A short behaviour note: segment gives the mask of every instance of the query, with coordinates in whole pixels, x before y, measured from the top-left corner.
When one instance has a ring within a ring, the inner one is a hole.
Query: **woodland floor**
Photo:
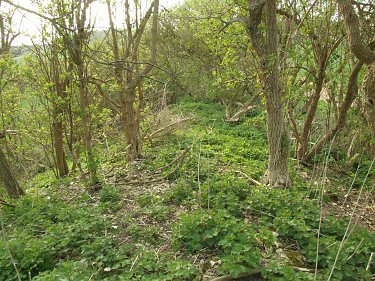
[[[321,251],[318,267],[318,280],[325,280],[336,255],[336,248],[341,240],[349,219],[355,210],[349,230],[354,233],[342,251],[343,259],[348,259],[349,263],[338,260],[335,280],[365,280],[375,273],[374,263],[366,269],[369,253],[375,252],[375,206],[372,174],[361,190],[361,186],[368,165],[361,168],[349,193],[355,170],[340,174],[330,162],[326,177],[322,178],[324,162],[308,168],[290,161],[295,186],[290,190],[273,190],[253,183],[260,180],[266,169],[267,157],[265,121],[264,113],[260,111],[251,112],[237,125],[225,124],[223,107],[219,105],[186,100],[158,117],[158,125],[153,130],[168,128],[154,135],[153,142],[146,145],[144,159],[125,166],[121,141],[101,140],[101,171],[103,190],[95,191],[88,189],[78,175],[73,175],[61,182],[52,179],[47,173],[39,175],[29,182],[28,194],[19,208],[2,210],[6,234],[0,247],[0,266],[5,268],[0,280],[16,280],[10,260],[4,249],[9,248],[23,276],[35,276],[37,280],[84,280],[208,280],[228,274],[254,273],[240,280],[313,280],[317,224],[320,212],[319,196],[323,194],[322,229]],[[61,206],[56,212],[66,211],[67,219],[47,214],[54,199]],[[63,228],[73,223],[72,235],[60,237],[55,228],[60,222]],[[248,248],[246,239],[254,234],[257,240],[252,242],[255,248]],[[37,245],[36,239],[42,239],[48,247]],[[43,263],[45,255],[54,261],[49,264]],[[35,210],[35,221],[30,214],[30,208]],[[76,266],[77,262],[84,262],[85,266]],[[89,221],[92,228],[83,226]],[[75,211],[84,213],[75,217]],[[87,222],[79,216],[87,217]]]

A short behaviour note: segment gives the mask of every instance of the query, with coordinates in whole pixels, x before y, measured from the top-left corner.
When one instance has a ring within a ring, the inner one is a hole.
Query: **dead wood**
[[[259,94],[255,95],[250,99],[250,100],[243,104],[237,112],[230,118],[226,120],[226,122],[233,123],[238,123],[243,115],[249,111],[253,109],[258,108],[258,106],[254,105],[253,104],[255,100],[259,97]]]
[[[252,178],[243,172],[239,170],[235,171],[235,172],[240,174],[244,176],[251,182],[254,184],[260,186],[258,185],[262,185],[260,182]]]
[[[186,118],[172,123],[153,132],[147,136],[144,137],[145,140],[150,140],[156,136],[158,134],[162,132],[172,128],[182,123],[193,119],[191,116],[190,118]]]
[[[171,162],[166,165],[162,167],[157,169],[156,172],[160,172],[165,170],[167,168],[171,166],[177,162],[179,161],[179,162],[183,161],[183,159],[190,150],[191,148],[191,146],[188,146],[182,153]]]
[[[261,271],[258,269],[254,269],[253,271],[245,273],[240,273],[237,277],[233,277],[229,275],[218,277],[211,280],[212,281],[230,281],[239,280],[237,281],[244,280],[242,281],[249,280],[263,280],[261,279],[260,279],[259,275]]]
[[[188,152],[191,150],[191,146],[188,146],[183,152],[170,163],[158,169],[154,175],[155,177],[142,180],[133,180],[133,181],[125,179],[118,179],[117,182],[121,182],[123,181],[130,185],[147,184],[158,182],[165,180],[170,178],[178,173]],[[163,176],[160,176],[160,172],[171,166],[176,163],[178,163],[177,164],[176,168],[167,174]]]
[[[16,208],[16,205],[12,203],[10,203],[6,201],[1,198],[0,199],[0,204],[3,205],[11,207]]]

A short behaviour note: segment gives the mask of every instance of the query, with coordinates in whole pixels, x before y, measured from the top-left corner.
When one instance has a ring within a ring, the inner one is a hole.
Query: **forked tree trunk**
[[[338,119],[334,128],[329,131],[305,154],[304,159],[307,162],[311,162],[314,156],[320,153],[324,146],[334,138],[345,125],[347,115],[350,108],[353,102],[357,95],[358,91],[358,76],[363,64],[362,62],[357,62],[351,73],[349,77],[345,99],[341,104],[339,111]]]
[[[12,172],[9,164],[4,153],[3,152],[1,148],[0,149],[0,179],[3,183],[8,194],[13,198],[18,198],[24,195],[24,192],[17,181]]]
[[[115,62],[114,68],[116,82],[119,88],[120,101],[121,105],[121,115],[124,128],[127,145],[126,160],[130,162],[138,158],[142,157],[142,142],[140,136],[140,128],[141,114],[144,104],[144,97],[142,81],[148,75],[156,61],[156,43],[158,19],[159,0],[154,1],[142,19],[134,34],[132,32],[132,28],[129,9],[129,2],[125,1],[127,36],[127,45],[124,50],[125,58],[120,58],[120,45],[118,42],[117,35],[112,17],[111,4],[109,0],[107,0],[107,5],[109,17],[111,36],[112,34],[112,49]],[[153,12],[151,33],[152,37],[151,55],[150,62],[141,71],[138,66],[138,49],[147,23],[150,18]],[[126,63],[126,69],[131,69],[124,72],[124,66],[121,60],[127,61],[131,57],[133,64]],[[137,88],[139,94],[137,99]],[[136,100],[139,102],[137,107]]]

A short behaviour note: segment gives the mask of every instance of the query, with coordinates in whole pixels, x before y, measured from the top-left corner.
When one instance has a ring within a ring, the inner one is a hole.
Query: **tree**
[[[50,6],[50,14],[55,14],[55,17],[50,17],[40,13],[16,4],[8,0],[2,0],[7,3],[19,9],[32,13],[49,22],[62,39],[63,48],[66,48],[70,59],[74,65],[77,76],[78,88],[81,114],[83,137],[83,141],[87,158],[87,166],[89,171],[91,184],[99,183],[97,172],[97,162],[93,150],[91,121],[89,91],[88,62],[85,53],[89,44],[91,35],[90,28],[90,22],[87,18],[87,10],[93,1],[91,0],[67,1],[69,0],[52,2]]]
[[[134,160],[142,156],[142,142],[140,136],[140,113],[137,114],[136,106],[137,100],[137,95],[136,90],[140,88],[140,95],[138,95],[138,104],[143,105],[142,90],[142,82],[146,76],[150,73],[156,62],[159,4],[159,0],[155,0],[150,6],[145,15],[136,26],[135,31],[131,23],[129,1],[125,0],[126,18],[126,35],[123,41],[127,43],[122,44],[123,49],[121,53],[124,55],[120,57],[120,47],[118,35],[119,34],[115,28],[112,17],[111,5],[110,0],[107,0],[107,4],[109,16],[111,37],[113,46],[112,49],[114,61],[114,68],[116,83],[119,90],[121,114],[122,121],[124,128],[128,147],[126,156],[128,161]],[[153,12],[151,35],[152,36],[151,43],[150,58],[148,62],[139,62],[139,47],[145,31],[147,23],[150,18]],[[138,64],[145,64],[144,68],[140,70]]]
[[[347,36],[350,48],[352,52],[359,61],[367,65],[367,72],[363,83],[364,105],[365,116],[371,133],[372,139],[370,144],[372,156],[375,157],[375,142],[374,144],[375,136],[375,52],[373,51],[363,43],[361,36],[359,20],[358,16],[350,0],[338,0],[338,5],[343,16],[347,31]]]
[[[248,17],[238,17],[227,23],[226,25],[236,22],[241,22],[245,25],[252,44],[252,48],[255,52],[259,60],[260,77],[262,82],[263,91],[266,99],[269,157],[268,162],[267,183],[274,187],[286,187],[291,184],[291,180],[288,169],[288,165],[290,142],[289,130],[284,117],[283,95],[284,91],[280,79],[280,74],[278,52],[277,8],[275,0],[248,0],[247,5]],[[263,15],[265,13],[265,35],[261,32],[260,25],[262,21]]]
[[[14,198],[18,198],[23,195],[24,195],[24,191],[21,188],[11,169],[9,164],[4,153],[0,147],[0,178],[2,181],[5,187],[7,192],[10,196]]]
[[[72,63],[67,62],[68,56],[61,47],[61,39],[53,35],[50,39],[43,36],[43,42],[39,45],[34,45],[38,65],[45,82],[40,92],[48,91],[45,96],[52,108],[46,107],[46,111],[51,114],[51,139],[54,152],[54,160],[58,177],[65,177],[69,172],[64,146],[64,113],[68,110],[66,109],[67,103],[67,92],[71,77]],[[52,43],[47,42],[51,39]]]
[[[12,197],[17,198],[25,194],[21,188],[17,180],[13,174],[10,166],[7,160],[6,156],[0,146],[0,177],[8,193]],[[0,34],[1,38],[0,55],[0,59],[8,59],[4,58],[10,55],[11,44],[18,34],[14,34],[11,29],[12,19],[13,14],[6,16],[2,13],[0,13]],[[0,136],[0,140],[6,137],[6,131],[4,127],[4,133]],[[0,80],[2,82],[4,73],[2,68]],[[3,87],[1,82],[0,89],[0,95],[2,95]],[[1,1],[0,6],[1,8]]]

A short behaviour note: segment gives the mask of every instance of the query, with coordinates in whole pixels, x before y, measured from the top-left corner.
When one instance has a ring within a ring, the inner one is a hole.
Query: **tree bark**
[[[0,149],[0,178],[2,181],[9,196],[13,198],[18,198],[24,195],[24,192],[20,186],[17,180],[13,174],[11,170],[10,166],[6,158],[6,157],[1,148]]]
[[[140,123],[137,117],[136,109],[134,105],[135,99],[135,91],[128,91],[126,99],[124,103],[122,103],[122,117],[123,123],[125,130],[125,135],[127,140],[128,148],[126,157],[128,162],[130,162],[134,160],[142,157],[142,143],[140,137]]]
[[[97,174],[97,165],[96,158],[93,151],[92,141],[91,126],[91,120],[89,111],[89,107],[88,84],[87,78],[85,72],[85,67],[83,57],[83,42],[87,41],[85,28],[86,14],[86,10],[91,1],[86,1],[83,7],[79,12],[78,10],[76,16],[77,26],[77,30],[75,43],[75,47],[72,51],[74,59],[73,60],[77,68],[78,80],[79,96],[82,118],[83,139],[87,156],[87,165],[90,175],[90,180],[93,185],[99,182]]]
[[[370,131],[372,137],[370,143],[371,150],[371,154],[374,158],[375,156],[375,63],[371,63],[373,64],[368,65],[368,68],[363,85],[363,90],[365,99],[364,104],[364,109],[365,115]]]
[[[80,64],[77,65],[77,69],[79,82],[79,96],[82,119],[83,139],[87,156],[87,164],[88,170],[90,174],[90,181],[94,184],[99,182],[97,175],[97,165],[94,153],[93,152],[91,130],[91,122],[89,114],[89,100],[87,90],[87,86],[85,81],[84,68],[81,62]]]
[[[290,185],[291,181],[288,170],[288,165],[290,142],[290,137],[288,129],[285,123],[282,100],[283,92],[280,81],[280,76],[278,54],[277,18],[276,17],[277,9],[275,0],[267,0],[266,5],[266,25],[267,31],[265,49],[265,62],[266,64],[264,76],[266,99],[268,133],[269,151],[268,172],[268,182],[271,186],[278,187],[285,187]]]

